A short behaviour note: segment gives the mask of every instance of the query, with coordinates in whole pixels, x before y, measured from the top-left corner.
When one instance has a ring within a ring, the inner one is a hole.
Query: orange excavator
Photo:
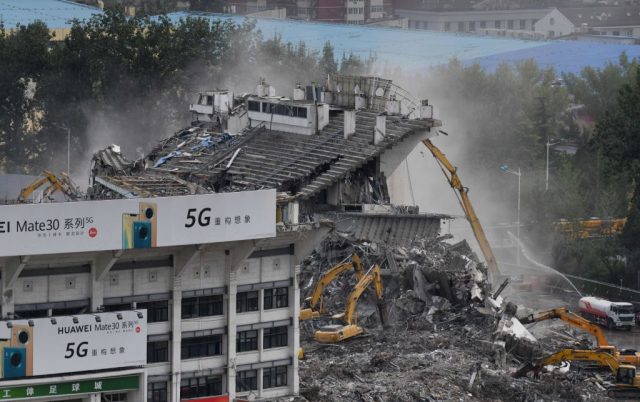
[[[593,350],[582,350],[566,349],[560,351],[541,360],[535,364],[528,364],[519,369],[514,375],[514,377],[523,377],[530,371],[538,372],[544,367],[548,365],[552,365],[566,361],[587,361],[599,363],[601,366],[609,368],[615,377],[615,384],[607,389],[607,395],[612,398],[637,399],[640,397],[640,376],[637,374],[635,365],[624,363],[620,361],[613,356],[605,352]]]
[[[354,269],[357,280],[361,280],[364,275],[364,271],[360,257],[354,253],[351,257],[351,262],[343,262],[336,265],[323,274],[314,289],[312,296],[306,299],[304,308],[300,310],[299,318],[300,322],[314,318],[319,318],[321,314],[326,314],[324,307],[322,296],[326,287],[340,275],[350,269]]]
[[[74,201],[80,199],[79,193],[71,181],[70,177],[65,173],[61,173],[60,177],[45,169],[43,172],[44,177],[39,178],[21,190],[18,200],[19,203],[28,203],[30,198],[34,192],[44,184],[49,183],[49,185],[43,192],[43,199],[47,199],[56,191],[62,192],[67,200]]]
[[[321,328],[314,335],[315,340],[322,343],[336,343],[354,337],[363,333],[363,328],[357,325],[355,318],[356,307],[359,299],[363,292],[373,283],[378,301],[378,309],[380,316],[381,324],[386,326],[386,310],[384,304],[382,279],[379,265],[375,264],[359,281],[355,286],[348,298],[344,312],[333,316],[334,320],[343,322],[340,324],[329,325]]]
[[[605,353],[613,357],[622,364],[628,364],[636,366],[640,365],[640,353],[634,350],[620,350],[615,346],[609,344],[603,331],[599,326],[565,308],[556,308],[546,311],[540,312],[536,314],[532,314],[520,320],[521,324],[526,324],[553,319],[559,319],[574,327],[578,328],[590,333],[595,336],[597,344],[595,351]]]
[[[469,223],[489,269],[491,283],[495,284],[500,277],[500,273],[495,256],[473,207],[468,194],[469,189],[463,185],[457,172],[457,168],[449,161],[445,154],[428,139],[422,140],[422,142],[430,151],[438,163],[451,187],[452,187]]]

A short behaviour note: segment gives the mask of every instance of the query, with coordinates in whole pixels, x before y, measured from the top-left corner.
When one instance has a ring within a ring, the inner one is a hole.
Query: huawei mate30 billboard
[[[157,247],[221,242],[275,237],[276,193],[274,189],[265,190],[158,198],[71,202],[0,206],[0,256],[12,256]]]

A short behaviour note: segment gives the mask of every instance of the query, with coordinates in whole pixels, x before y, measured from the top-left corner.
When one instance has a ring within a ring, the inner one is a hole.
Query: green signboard
[[[139,388],[139,375],[118,377],[99,379],[74,381],[70,382],[51,383],[32,385],[27,385],[7,387],[0,387],[0,400],[29,399],[33,398],[52,397],[80,394],[106,392],[134,390]]]

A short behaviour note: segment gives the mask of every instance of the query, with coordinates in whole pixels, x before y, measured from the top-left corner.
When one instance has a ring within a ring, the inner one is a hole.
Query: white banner
[[[0,323],[3,328],[0,332],[0,350],[2,350],[2,379],[14,378],[136,366],[146,366],[146,345],[147,341],[146,310],[107,313],[101,313],[38,319],[10,321],[11,328],[4,322]]]
[[[233,241],[271,237],[275,237],[276,193],[274,189],[266,190],[159,198],[75,202],[0,206],[0,256],[28,255],[156,247]]]

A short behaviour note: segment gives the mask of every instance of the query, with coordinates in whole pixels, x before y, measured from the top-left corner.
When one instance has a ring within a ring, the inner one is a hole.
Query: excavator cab
[[[636,367],[629,365],[621,365],[618,369],[616,376],[616,383],[621,384],[630,385],[634,385],[636,374]]]
[[[612,345],[603,345],[596,348],[597,353],[598,352],[606,353],[612,356],[615,356],[616,354],[616,347]]]

